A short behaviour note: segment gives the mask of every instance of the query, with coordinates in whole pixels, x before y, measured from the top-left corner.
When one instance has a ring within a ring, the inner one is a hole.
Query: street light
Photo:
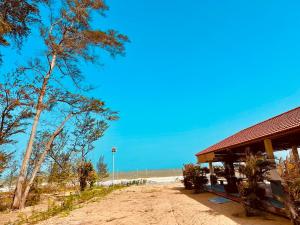
[[[113,174],[113,178],[112,185],[114,185],[114,153],[116,153],[116,149],[114,146],[112,149],[112,160]]]

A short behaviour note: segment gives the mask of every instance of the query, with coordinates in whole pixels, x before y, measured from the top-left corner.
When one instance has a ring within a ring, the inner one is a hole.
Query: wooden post
[[[299,156],[297,146],[293,145],[295,146],[292,146],[292,153],[295,161],[298,162],[299,162]]]
[[[213,175],[214,173],[214,169],[212,163],[213,162],[209,162],[209,165],[210,175]]]
[[[272,141],[270,139],[266,139],[265,138],[264,143],[265,150],[269,159],[275,160],[273,147],[272,145]]]

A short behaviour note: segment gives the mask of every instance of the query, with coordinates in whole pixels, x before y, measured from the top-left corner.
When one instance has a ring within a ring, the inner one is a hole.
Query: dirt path
[[[232,202],[221,204],[215,204],[208,201],[209,198],[215,195],[207,193],[194,195],[189,192],[182,189],[181,184],[171,184],[169,185],[158,185],[134,186],[124,189],[116,191],[99,202],[94,202],[87,205],[82,208],[73,211],[66,217],[55,217],[41,223],[39,225],[56,225],[60,224],[77,225],[149,225],[153,224],[160,225],[231,225],[235,224],[252,225],[290,225],[289,221],[283,218],[268,214],[262,217],[245,218],[243,215],[243,209],[238,203]]]

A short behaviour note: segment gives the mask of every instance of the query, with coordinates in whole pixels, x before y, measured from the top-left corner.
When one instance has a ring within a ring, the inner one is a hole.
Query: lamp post
[[[116,153],[116,149],[114,146],[112,149],[112,162],[113,172],[113,176],[112,185],[114,185],[114,154]]]

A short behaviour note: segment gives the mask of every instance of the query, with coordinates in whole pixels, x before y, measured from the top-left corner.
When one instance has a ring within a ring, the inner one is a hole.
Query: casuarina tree
[[[104,156],[102,155],[100,155],[97,165],[97,170],[99,179],[102,180],[110,175],[108,173],[107,165],[104,160]]]
[[[73,94],[65,90],[70,89],[71,82],[74,85],[72,90],[76,88],[82,88],[81,83],[84,77],[79,66],[81,62],[96,62],[97,58],[95,54],[97,48],[107,51],[113,56],[124,53],[124,42],[128,41],[127,37],[114,30],[103,30],[96,28],[97,23],[92,23],[92,15],[98,12],[101,16],[108,8],[102,0],[63,0],[59,1],[50,1],[45,3],[45,11],[40,23],[40,33],[46,45],[41,47],[44,53],[22,69],[33,77],[32,82],[34,87],[36,100],[34,106],[34,115],[30,134],[20,170],[20,173],[18,178],[12,207],[16,209],[23,208],[26,200],[26,194],[28,186],[24,190],[25,178],[26,173],[41,116],[44,111],[50,111],[59,104],[63,104],[72,105],[76,98]],[[49,149],[54,140],[72,116],[79,112],[95,110],[101,109],[105,111],[101,101],[87,101],[89,104],[84,107],[82,99],[78,98],[81,110],[68,110],[64,118],[49,137],[45,153],[39,162],[41,163],[50,150]],[[63,83],[68,83],[68,89]],[[33,182],[25,182],[29,184]]]
[[[109,127],[105,121],[96,119],[95,117],[92,117],[90,113],[86,113],[79,119],[77,123],[76,128],[73,133],[74,138],[73,145],[73,151],[77,152],[79,157],[78,173],[79,177],[80,185],[81,190],[84,190],[86,186],[88,177],[91,177],[91,173],[95,172],[90,162],[88,161],[87,156],[94,148],[94,144],[98,139],[102,137],[105,131]],[[95,175],[97,174],[92,174]]]

